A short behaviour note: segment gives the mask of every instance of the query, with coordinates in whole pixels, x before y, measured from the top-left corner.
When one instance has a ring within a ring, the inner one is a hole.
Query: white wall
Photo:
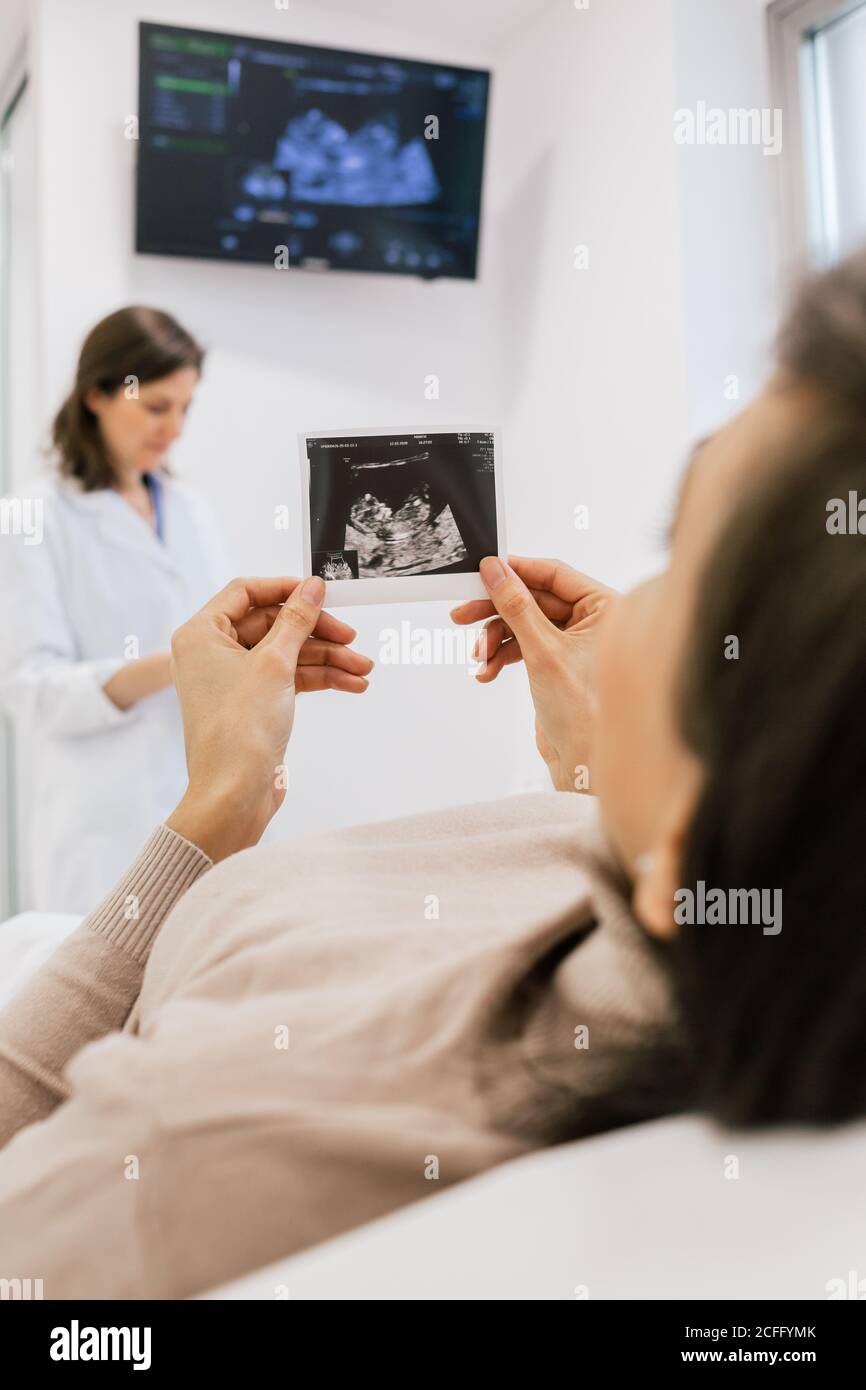
[[[682,241],[682,267],[690,422],[695,436],[706,433],[734,413],[760,388],[769,364],[779,308],[779,283],[777,205],[778,156],[765,156],[759,146],[678,145]],[[697,101],[725,110],[772,108],[766,30],[766,3],[753,0],[674,0],[676,43],[676,107],[695,110]]]
[[[490,178],[499,235],[493,256],[502,292],[499,304],[500,379],[511,470],[509,494],[513,548],[521,553],[555,555],[616,585],[628,585],[657,567],[664,508],[686,444],[687,426],[677,165],[671,118],[674,83],[673,13],[669,0],[637,4],[557,5],[545,20],[529,24],[501,56],[497,74],[497,138]],[[575,530],[575,507],[589,507],[589,529]],[[575,246],[588,247],[588,269],[575,269]]]
[[[489,421],[505,430],[509,540],[515,552],[556,555],[620,585],[644,575],[660,562],[658,537],[680,462],[723,363],[736,371],[759,336],[764,302],[756,305],[744,335],[725,306],[726,259],[696,254],[705,165],[684,171],[672,134],[673,109],[684,102],[692,59],[710,71],[717,14],[742,0],[659,0],[608,0],[578,11],[570,0],[552,0],[497,48],[365,19],[362,0],[349,11],[298,0],[284,13],[263,0],[181,0],[144,9],[133,0],[34,0],[30,51],[40,132],[41,402],[45,422],[66,385],[81,335],[100,315],[127,301],[155,302],[177,314],[211,347],[207,375],[175,463],[215,502],[242,569],[262,572],[297,571],[300,537],[273,531],[273,506],[297,500],[295,434],[304,427]],[[134,147],[123,137],[124,119],[137,108],[135,22],[142,18],[495,67],[479,283],[423,283],[381,276],[284,274],[268,269],[133,256],[132,250]],[[459,668],[381,667],[363,700],[329,695],[302,702],[290,756],[292,787],[279,828],[318,827],[501,794],[545,781],[534,754],[526,685],[516,670],[485,690]],[[362,648],[377,656],[379,630],[407,616],[417,623],[447,624],[445,605],[420,605],[414,610],[357,610]],[[740,308],[763,275],[765,246],[745,236],[737,250],[760,257],[741,281]],[[425,401],[422,380],[433,371],[441,377],[441,400]],[[589,270],[575,270],[572,251],[578,242],[589,246]],[[751,175],[739,187],[732,173],[727,196],[753,198]],[[760,62],[761,36],[749,29],[747,65]],[[590,528],[574,530],[574,508],[590,508]]]

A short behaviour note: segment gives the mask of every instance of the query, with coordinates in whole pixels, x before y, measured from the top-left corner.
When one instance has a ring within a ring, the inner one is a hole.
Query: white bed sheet
[[[790,1131],[748,1134],[725,1131],[696,1116],[680,1116],[558,1146],[508,1164],[299,1255],[280,1261],[204,1295],[217,1300],[555,1301],[667,1299],[795,1300],[866,1299],[866,1211],[862,1196],[866,1154],[866,1122],[824,1132]]]

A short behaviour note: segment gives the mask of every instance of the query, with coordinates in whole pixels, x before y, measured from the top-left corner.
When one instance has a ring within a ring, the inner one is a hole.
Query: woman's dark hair
[[[866,592],[866,535],[858,532],[856,499],[866,496],[866,256],[860,255],[817,279],[802,294],[781,336],[780,363],[787,377],[822,388],[813,428],[798,443],[795,455],[773,460],[722,531],[706,570],[682,678],[681,713],[685,738],[704,766],[705,780],[684,850],[683,884],[693,891],[763,889],[781,892],[781,930],[772,935],[758,925],[682,924],[673,953],[678,991],[694,1055],[699,1105],[727,1124],[832,1123],[866,1115]],[[837,525],[842,516],[855,518],[853,526]]]
[[[192,366],[200,371],[205,355],[203,349],[175,319],[163,311],[141,306],[127,306],[105,317],[88,334],[81,348],[74,386],[55,417],[52,434],[59,470],[63,475],[79,479],[84,490],[89,491],[111,486],[115,479],[114,469],[104,443],[97,418],[84,401],[91,387],[110,394],[126,386],[130,377],[140,384],[158,380],[181,368]]]

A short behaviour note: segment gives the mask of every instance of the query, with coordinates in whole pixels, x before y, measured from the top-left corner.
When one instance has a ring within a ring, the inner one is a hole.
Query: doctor
[[[170,315],[150,308],[126,307],[106,317],[89,333],[81,350],[75,383],[53,424],[54,475],[37,486],[27,508],[40,522],[24,536],[0,535],[3,640],[0,652],[0,703],[15,719],[18,735],[18,776],[24,790],[25,905],[69,912],[89,912],[186,787],[186,771],[180,714],[171,674],[170,634],[230,577],[214,521],[202,500],[167,471],[166,454],[181,432],[200,377],[204,351]]]

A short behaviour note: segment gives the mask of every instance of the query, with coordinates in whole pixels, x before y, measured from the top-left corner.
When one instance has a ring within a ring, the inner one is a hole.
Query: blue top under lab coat
[[[157,474],[146,472],[141,475],[150,493],[154,511],[156,535],[160,541],[164,543],[164,515],[162,483]]]

